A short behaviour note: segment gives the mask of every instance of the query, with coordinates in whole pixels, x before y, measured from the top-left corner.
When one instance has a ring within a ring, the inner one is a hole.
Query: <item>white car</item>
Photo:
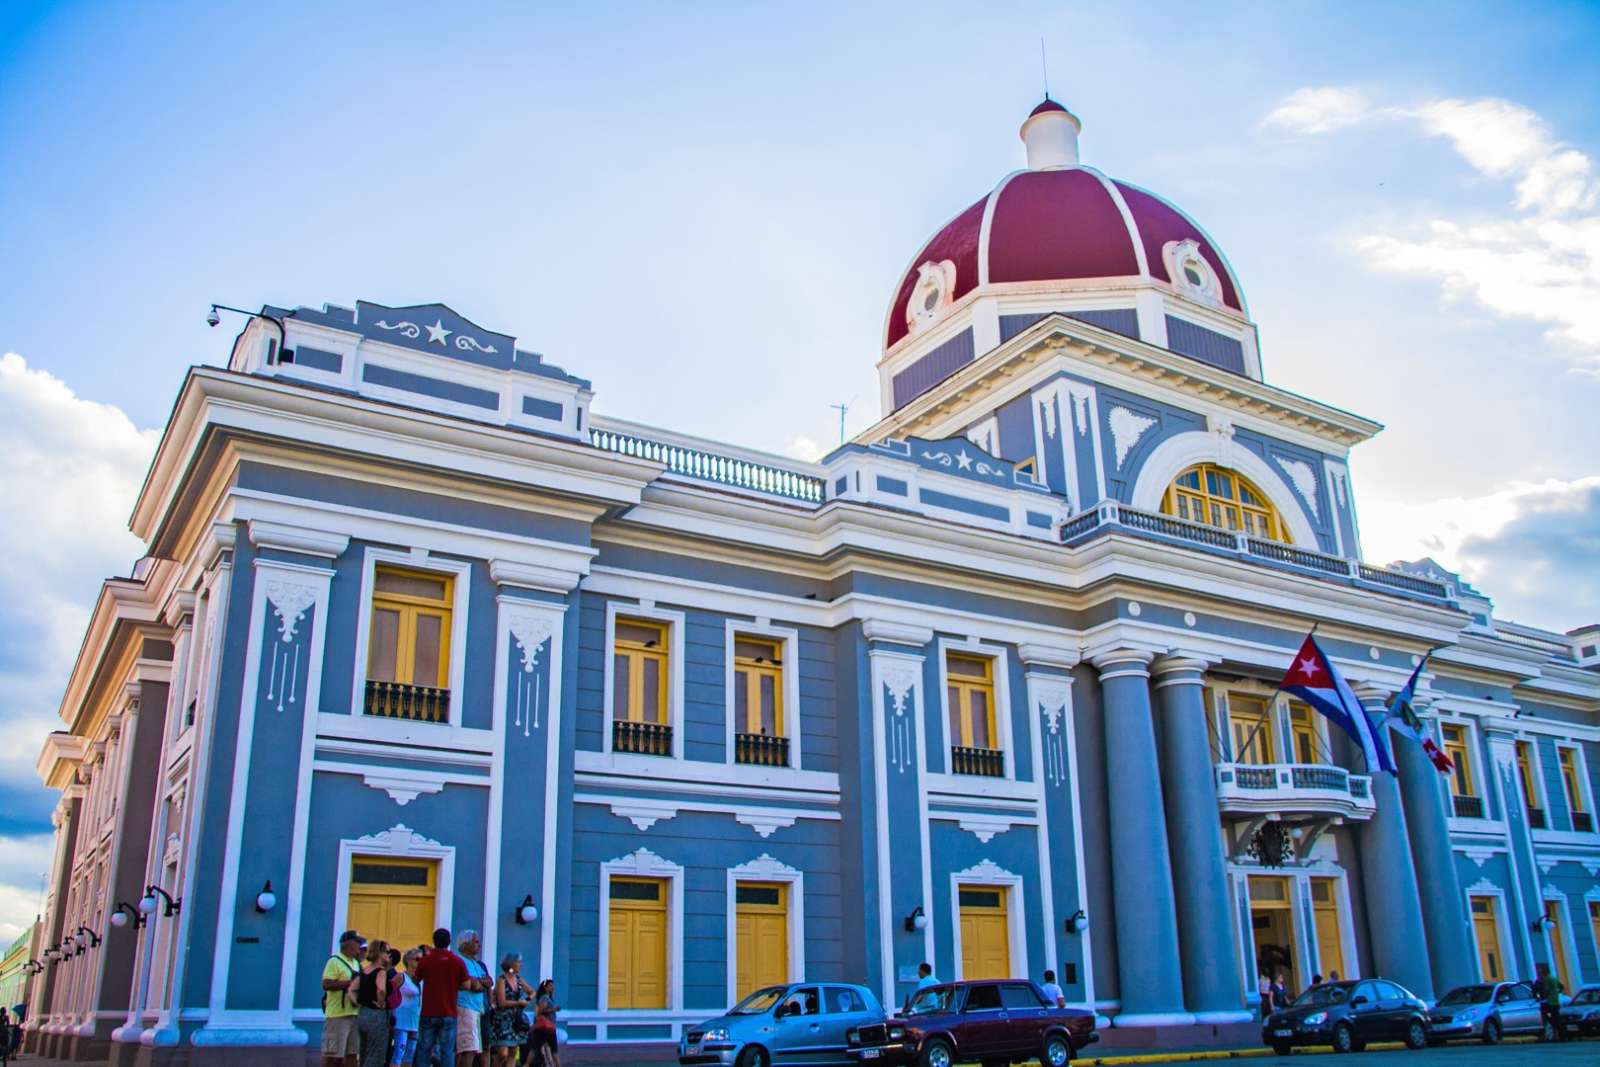
[[[1499,982],[1461,986],[1451,990],[1438,1000],[1428,1014],[1427,1033],[1430,1044],[1440,1044],[1453,1039],[1474,1038],[1489,1044],[1497,1044],[1503,1036],[1522,1034],[1543,1034],[1544,1026],[1538,996],[1526,982]]]

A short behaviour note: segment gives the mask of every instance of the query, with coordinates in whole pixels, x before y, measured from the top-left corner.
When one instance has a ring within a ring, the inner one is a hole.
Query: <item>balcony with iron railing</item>
[[[1447,603],[1451,591],[1442,583],[1400,570],[1372,566],[1358,561],[1161,514],[1141,510],[1113,501],[1105,501],[1063,523],[1060,532],[1062,543],[1075,547],[1118,532],[1154,541],[1185,546],[1362,588]]]
[[[449,717],[450,689],[368,679],[366,684],[363,710],[365,714],[387,718],[419,722],[446,723]]]
[[[1321,764],[1277,764],[1217,763],[1215,767],[1215,781],[1219,805],[1223,815],[1246,818],[1264,814],[1301,815],[1320,817],[1337,815],[1357,820],[1369,820],[1375,808],[1369,776],[1354,774],[1340,767]]]
[[[1527,818],[1528,826],[1533,829],[1546,829],[1548,826],[1548,821],[1545,809],[1529,806],[1527,809]]]
[[[788,767],[790,742],[787,737],[764,734],[736,733],[734,737],[735,743],[735,763],[774,767]]]
[[[1485,806],[1483,797],[1472,795],[1453,794],[1452,799],[1453,814],[1458,818],[1483,819],[1485,812]]]
[[[658,723],[619,719],[613,720],[612,735],[612,752],[669,757],[673,755],[673,731],[670,725]]]
[[[1005,773],[1004,764],[1004,753],[999,750],[977,747],[953,746],[951,750],[951,773],[988,777],[1003,777]]]
[[[1583,811],[1571,811],[1571,818],[1573,830],[1577,832],[1590,833],[1594,832],[1594,822],[1591,814]]]

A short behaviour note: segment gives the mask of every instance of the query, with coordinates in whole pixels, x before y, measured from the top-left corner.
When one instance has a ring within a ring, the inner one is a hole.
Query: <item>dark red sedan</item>
[[[1038,1059],[1043,1067],[1063,1067],[1082,1048],[1098,1040],[1092,1012],[1053,1006],[1035,983],[1024,979],[959,982],[931,986],[914,994],[904,1011],[883,1023],[862,1026],[847,1032],[847,1048],[853,1059],[860,1065],[915,1065],[919,1067],[951,1067],[955,1063],[976,1061],[988,1067],[996,1067]]]

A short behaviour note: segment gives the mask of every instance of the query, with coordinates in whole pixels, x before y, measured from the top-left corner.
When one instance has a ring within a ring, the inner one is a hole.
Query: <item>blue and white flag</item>
[[[1395,773],[1395,768],[1387,745],[1367,711],[1312,636],[1308,635],[1281,682],[1280,689],[1300,698],[1344,730],[1361,747],[1369,772],[1375,769]]]

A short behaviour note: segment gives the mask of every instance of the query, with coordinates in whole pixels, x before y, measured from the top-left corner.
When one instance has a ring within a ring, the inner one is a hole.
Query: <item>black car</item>
[[[945,983],[928,987],[913,994],[904,1012],[881,1024],[860,1027],[846,1034],[847,1047],[853,1059],[864,1067],[916,1064],[920,1067],[949,1067],[974,1060],[988,1067],[1038,1060],[1043,1067],[1064,1067],[1081,1048],[1097,1040],[1094,1014],[1083,1010],[1056,1007],[1033,982],[1024,979]]]
[[[1273,1013],[1263,1023],[1262,1040],[1279,1055],[1286,1055],[1294,1046],[1331,1045],[1336,1052],[1360,1051],[1369,1041],[1402,1040],[1413,1050],[1427,1047],[1428,1009],[1424,1002],[1393,981],[1377,978],[1324,983],[1307,990],[1287,1008]]]
[[[1560,1021],[1567,1034],[1573,1036],[1589,1036],[1600,1035],[1600,986],[1590,986],[1582,989],[1566,1004],[1560,1010]]]

